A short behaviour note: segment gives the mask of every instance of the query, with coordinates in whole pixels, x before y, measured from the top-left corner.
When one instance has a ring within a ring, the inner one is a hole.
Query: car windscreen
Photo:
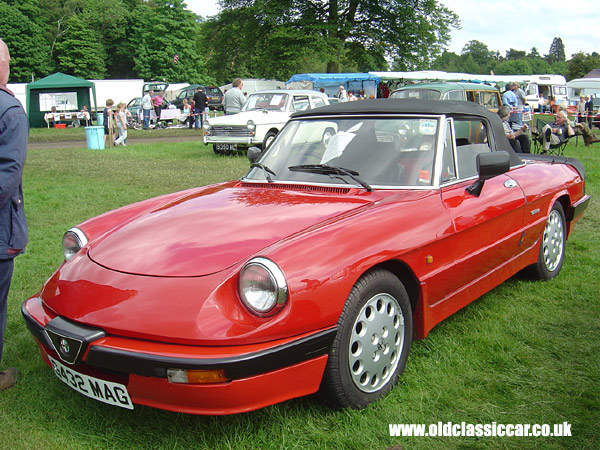
[[[365,117],[355,118],[339,118],[293,120],[287,124],[261,158],[259,166],[252,169],[245,178],[251,180],[266,180],[304,183],[347,184],[356,185],[356,180],[345,174],[350,173],[372,186],[431,186],[433,182],[434,157],[440,120],[436,117],[370,118]]]
[[[207,96],[208,95],[217,96],[221,95],[221,92],[219,88],[217,87],[207,87],[205,88]]]
[[[288,99],[288,94],[282,93],[257,93],[249,95],[247,101],[241,111],[260,110],[285,111],[285,106]]]
[[[408,88],[395,91],[390,94],[390,98],[403,98],[422,99],[439,100],[441,97],[441,92],[437,90],[431,89],[412,89]]]

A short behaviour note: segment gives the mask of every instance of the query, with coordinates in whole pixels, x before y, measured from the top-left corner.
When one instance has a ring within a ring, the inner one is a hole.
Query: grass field
[[[245,157],[216,157],[209,148],[197,143],[175,143],[171,145],[136,145],[112,150],[60,149],[30,150],[23,180],[31,238],[26,254],[17,258],[9,302],[9,315],[2,366],[19,366],[24,376],[17,386],[0,394],[0,447],[6,449],[373,449],[564,449],[600,448],[600,230],[600,146],[591,148],[569,146],[565,154],[580,158],[588,171],[588,191],[594,199],[568,242],[565,263],[559,277],[543,284],[514,277],[435,328],[425,340],[414,343],[406,370],[397,387],[387,397],[363,411],[329,409],[312,398],[296,399],[251,413],[220,417],[183,415],[140,406],[131,412],[99,403],[68,389],[42,361],[20,315],[21,301],[36,293],[62,260],[60,241],[65,230],[83,220],[119,206],[160,194],[239,177],[247,171],[248,163]],[[537,424],[571,423],[572,437],[510,437],[389,437],[389,423],[464,423]]]

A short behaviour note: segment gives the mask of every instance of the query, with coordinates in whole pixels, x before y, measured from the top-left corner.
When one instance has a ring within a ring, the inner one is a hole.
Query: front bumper
[[[216,136],[204,135],[204,144],[235,144],[241,147],[249,147],[260,143],[255,137],[223,136]]]
[[[335,327],[269,343],[220,347],[208,347],[162,343],[108,335],[103,330],[87,327],[58,316],[46,309],[38,297],[32,297],[22,304],[22,313],[28,328],[39,345],[42,356],[50,366],[48,355],[77,371],[110,381],[117,380],[125,384],[134,403],[180,412],[200,414],[230,414],[253,410],[289,399],[313,393],[318,390],[327,359],[327,354],[336,332]],[[204,370],[224,370],[228,381],[223,383],[195,384],[170,383],[167,379],[167,369]],[[77,355],[65,355],[63,350],[51,341],[54,333],[83,343]]]

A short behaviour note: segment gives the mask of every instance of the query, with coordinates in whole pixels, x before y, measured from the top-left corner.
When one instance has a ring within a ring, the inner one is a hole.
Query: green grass
[[[30,128],[29,143],[73,141],[81,141],[85,143],[86,135],[84,127],[57,129],[53,128]],[[198,137],[198,131],[193,129],[185,128],[168,128],[156,130],[137,130],[129,127],[128,132],[128,138],[147,137],[158,136],[162,137],[179,136],[193,136]]]
[[[245,173],[249,165],[244,157],[215,157],[210,148],[196,143],[138,145],[102,151],[75,149],[30,150],[23,180],[31,235],[27,253],[17,258],[9,300],[9,315],[2,366],[18,366],[25,375],[15,388],[0,393],[0,441],[2,448],[43,449],[398,449],[522,449],[598,448],[600,444],[600,239],[597,232],[600,227],[600,148],[568,147],[566,154],[580,158],[588,171],[588,191],[594,199],[568,242],[565,264],[559,277],[544,284],[514,277],[436,327],[424,341],[415,342],[404,375],[390,395],[362,411],[348,410],[334,411],[309,398],[293,400],[244,415],[217,417],[184,415],[138,406],[131,412],[90,400],[66,387],[42,361],[20,315],[20,302],[35,293],[61,262],[61,236],[67,228],[101,212],[156,195],[238,177]],[[435,423],[442,421],[477,423],[572,423],[572,438],[504,438],[482,437],[406,438],[388,436],[388,423]]]

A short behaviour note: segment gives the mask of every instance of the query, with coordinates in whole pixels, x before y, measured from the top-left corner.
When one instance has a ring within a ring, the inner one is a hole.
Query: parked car
[[[141,107],[142,101],[142,97],[135,97],[127,103],[127,108],[131,114],[134,120],[141,122],[143,118],[142,116]],[[163,108],[168,108],[171,103],[165,98],[163,98]],[[151,123],[154,123],[156,120],[156,116],[153,109],[151,115]]]
[[[182,109],[184,99],[191,100],[196,92],[198,87],[202,87],[209,101],[209,109],[214,110],[223,110],[223,94],[219,87],[213,86],[207,86],[195,84],[184,87],[172,102],[177,108]]]
[[[287,121],[292,113],[317,108],[329,104],[326,94],[309,90],[268,90],[254,93],[250,95],[240,113],[213,118],[204,122],[204,144],[213,144],[214,152],[218,154],[227,154],[253,146],[268,147],[279,131]]]
[[[389,98],[408,98],[438,100],[457,100],[470,101],[478,104],[491,111],[496,112],[501,104],[501,97],[497,88],[489,85],[477,83],[445,82],[437,82],[435,83],[421,83],[405,86],[394,91],[390,94]]]
[[[566,241],[589,202],[582,165],[573,158],[513,153],[498,115],[469,102],[387,99],[344,103],[296,112],[267,149],[249,148],[252,168],[242,179],[161,196],[112,211],[86,221],[67,231],[63,239],[64,262],[37,293],[22,304],[22,313],[45,361],[62,381],[81,394],[112,405],[132,409],[135,403],[185,413],[222,414],[245,412],[318,391],[333,404],[361,409],[392,390],[404,368],[413,339],[423,339],[435,325],[523,269],[536,279],[547,280],[559,275],[567,248]]]

